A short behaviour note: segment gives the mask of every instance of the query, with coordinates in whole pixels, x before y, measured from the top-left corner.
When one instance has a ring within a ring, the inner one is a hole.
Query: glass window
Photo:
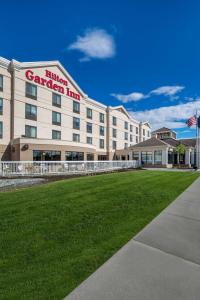
[[[103,113],[100,113],[99,116],[99,121],[102,123],[106,122],[105,121],[105,117]]]
[[[137,135],[136,138],[136,144],[139,143],[139,139]]]
[[[52,124],[57,125],[61,125],[61,113],[60,113],[53,111],[52,114]]]
[[[76,113],[80,113],[80,103],[75,101],[73,101],[73,112]]]
[[[130,138],[130,142],[133,142],[133,137],[131,133]]]
[[[112,143],[112,148],[115,150],[117,147],[117,143],[118,142],[114,141]]]
[[[88,108],[86,108],[86,112],[87,118],[92,119],[92,109]]]
[[[73,129],[81,130],[80,129],[80,119],[75,117],[73,117]]]
[[[133,125],[130,125],[130,132],[133,132]]]
[[[128,140],[128,132],[124,132],[124,139],[127,140]]]
[[[145,129],[143,129],[143,134],[145,137]]]
[[[28,119],[33,120],[37,120],[37,107],[34,105],[29,104],[25,104],[25,118]]]
[[[65,152],[65,160],[68,161],[83,161],[84,159],[84,152],[66,151],[68,152]]]
[[[150,131],[148,131],[148,137],[150,137]]]
[[[113,128],[112,131],[114,139],[115,138],[117,137],[117,129]]]
[[[158,150],[154,151],[154,163],[157,164],[162,164],[162,150]]]
[[[128,147],[128,143],[124,143],[124,148],[127,149]]]
[[[94,154],[92,153],[87,153],[87,161],[93,161],[94,159]]]
[[[37,150],[33,150],[33,161],[60,161],[61,159],[61,152],[59,151],[45,151]]]
[[[57,107],[61,107],[61,95],[54,93],[52,93],[52,105]]]
[[[99,141],[99,145],[100,149],[104,149],[104,139],[100,139]]]
[[[142,152],[141,155],[141,159],[143,164],[152,164],[152,152]]]
[[[53,130],[52,131],[52,139],[59,140],[61,140],[61,131]]]
[[[0,98],[0,115],[4,114],[3,113],[3,100],[4,99]]]
[[[139,130],[137,126],[136,128],[136,134],[140,133],[139,132]]]
[[[0,125],[0,137],[2,140],[3,136],[3,122],[1,120]]]
[[[3,75],[0,74],[0,91],[3,91]]]
[[[115,127],[117,124],[117,119],[114,115],[112,118],[112,123]]]
[[[128,130],[128,122],[125,121],[124,124],[124,129]]]
[[[28,82],[26,82],[26,97],[28,97],[36,100],[37,98],[37,86]]]
[[[87,122],[86,128],[87,126],[86,130],[87,128],[87,133],[92,133],[92,123]]]
[[[103,136],[104,136],[104,126],[100,126],[99,130],[100,128],[100,135]]]
[[[36,138],[37,136],[37,127],[33,126],[25,125],[25,136],[29,138]]]
[[[87,137],[87,144],[92,144],[92,137]]]
[[[80,134],[73,133],[73,141],[76,142],[80,142]]]
[[[132,159],[135,160],[139,160],[139,152],[133,152],[132,155]]]

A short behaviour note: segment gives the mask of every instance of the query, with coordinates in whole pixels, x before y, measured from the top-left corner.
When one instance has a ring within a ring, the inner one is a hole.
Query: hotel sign
[[[45,78],[39,76],[35,74],[32,70],[27,70],[25,73],[25,75],[28,80],[40,85],[45,86],[50,89],[60,93],[64,95],[66,95],[72,98],[80,101],[80,94],[73,92],[68,86],[68,82],[67,80],[62,78],[54,73],[46,69],[45,72]]]

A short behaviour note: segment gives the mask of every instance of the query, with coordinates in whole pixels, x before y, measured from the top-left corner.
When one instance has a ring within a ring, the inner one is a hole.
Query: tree
[[[179,157],[180,155],[184,155],[186,151],[186,149],[185,145],[180,143],[180,144],[176,146],[176,152],[178,155],[178,163],[180,167],[180,161]]]

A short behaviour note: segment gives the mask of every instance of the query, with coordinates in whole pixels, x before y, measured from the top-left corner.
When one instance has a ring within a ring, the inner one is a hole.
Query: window
[[[3,113],[3,100],[4,99],[0,98],[0,115],[4,114]]]
[[[140,133],[139,132],[139,130],[137,126],[136,128],[136,134]]]
[[[104,136],[104,126],[100,126],[99,130],[100,128],[100,135],[103,136]]]
[[[57,112],[53,111],[52,114],[52,124],[55,125],[61,125],[61,114]]]
[[[87,137],[87,144],[92,144],[92,137]]]
[[[3,136],[3,122],[1,120],[0,125],[0,137],[2,140]]]
[[[130,132],[133,132],[133,125],[130,125]]]
[[[128,122],[125,121],[124,124],[124,129],[127,130],[128,130]]]
[[[59,140],[61,140],[61,131],[53,130],[52,131],[52,139]]]
[[[162,150],[156,150],[154,153],[154,163],[157,164],[162,164]]]
[[[128,143],[124,143],[124,148],[127,149],[128,147]]]
[[[112,136],[115,138],[117,138],[117,129],[113,128],[112,131]]]
[[[86,112],[87,118],[92,119],[92,109],[88,108],[86,108]]]
[[[104,119],[104,115],[105,114],[101,113],[99,115],[99,121],[102,123],[104,123],[105,119],[104,121],[105,117]]]
[[[28,97],[32,99],[35,99],[36,101],[37,97],[37,86],[28,82],[26,82],[26,97]]]
[[[37,107],[33,105],[29,104],[25,104],[25,118],[28,119],[33,120],[37,120]]]
[[[84,159],[84,152],[66,151],[68,152],[65,152],[65,160],[68,161],[83,161]]]
[[[0,91],[3,91],[3,75],[0,75]]]
[[[52,93],[52,105],[57,107],[61,107],[61,95],[54,93]]]
[[[145,129],[143,129],[143,136],[145,136]]]
[[[94,154],[92,153],[87,153],[87,161],[93,161],[94,159]]]
[[[92,123],[87,122],[86,128],[87,126],[86,130],[87,128],[87,133],[92,133]]]
[[[135,160],[139,160],[139,152],[133,152],[132,155],[132,159]]]
[[[112,143],[112,148],[115,150],[117,147],[117,143],[118,142],[114,141]]]
[[[127,140],[128,140],[128,132],[124,132],[124,139]]]
[[[130,142],[133,142],[133,137],[131,133],[130,136]]]
[[[136,138],[136,144],[139,143],[139,139],[137,135]]]
[[[73,141],[76,142],[80,142],[80,134],[73,133]]]
[[[100,149],[104,149],[104,139],[100,139],[99,141],[99,145]]]
[[[75,117],[73,117],[73,129],[81,130],[80,129],[80,119]]]
[[[36,138],[37,136],[37,127],[33,126],[25,125],[25,136],[29,138]]]
[[[148,137],[150,137],[150,131],[148,131]]]
[[[75,101],[73,101],[73,112],[76,113],[80,113],[80,103]]]
[[[115,127],[117,124],[117,118],[113,116],[112,119],[112,123]]]
[[[152,152],[142,152],[141,154],[141,158],[142,164],[152,164]]]
[[[60,161],[61,159],[61,152],[59,151],[45,151],[37,150],[33,150],[33,161]]]

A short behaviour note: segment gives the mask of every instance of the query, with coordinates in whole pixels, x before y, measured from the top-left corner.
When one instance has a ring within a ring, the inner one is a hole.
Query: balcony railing
[[[0,176],[3,177],[28,176],[46,176],[65,175],[84,174],[104,172],[117,170],[124,169],[130,169],[139,167],[138,161],[128,160],[130,161],[14,161],[10,161],[0,162]]]

